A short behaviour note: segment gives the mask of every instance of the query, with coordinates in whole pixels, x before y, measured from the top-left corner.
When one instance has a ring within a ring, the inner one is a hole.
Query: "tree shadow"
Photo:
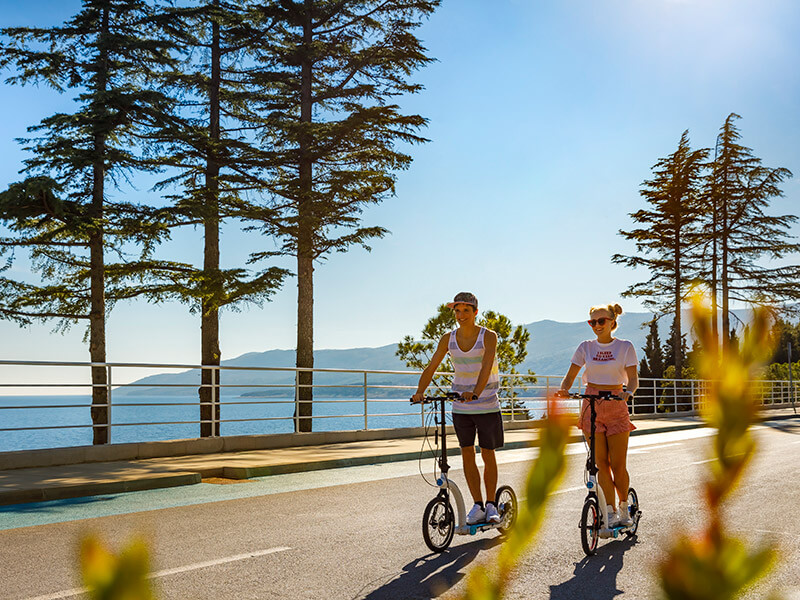
[[[617,575],[622,570],[624,553],[636,543],[636,535],[630,537],[612,541],[599,546],[596,555],[585,558],[576,564],[573,573],[573,578],[555,586],[550,586],[550,600],[583,600],[587,598],[594,600],[609,600],[624,592],[617,587]]]
[[[70,506],[94,504],[112,500],[117,496],[95,496],[42,501],[38,502],[0,506],[0,513],[31,514],[52,512],[64,507]]]
[[[353,600],[395,600],[401,598],[405,600],[429,600],[446,592],[459,582],[466,574],[465,567],[472,563],[481,551],[499,545],[504,539],[500,536],[492,538],[482,538],[462,545],[452,546],[442,553],[432,553],[412,561],[404,566],[401,572],[390,575],[391,579],[365,595],[358,593]],[[377,583],[374,581],[364,587],[369,587]]]
[[[798,420],[790,419],[784,420],[763,421],[759,424],[786,433],[798,435],[800,432],[800,423]]]

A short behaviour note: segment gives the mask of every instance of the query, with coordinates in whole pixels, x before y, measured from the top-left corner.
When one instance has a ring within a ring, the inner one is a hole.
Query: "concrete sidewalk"
[[[199,483],[205,478],[221,478],[239,480],[270,475],[416,459],[423,447],[424,437],[362,441],[185,456],[14,469],[0,471],[0,505],[6,505],[171,487]],[[697,417],[665,417],[659,418],[634,418],[637,429],[631,435],[639,435],[703,427],[705,423]],[[504,450],[538,445],[538,428],[506,430]],[[763,420],[798,418],[790,408],[764,412]],[[448,435],[448,454],[459,454],[455,437]],[[576,428],[572,441],[580,441],[581,437]]]

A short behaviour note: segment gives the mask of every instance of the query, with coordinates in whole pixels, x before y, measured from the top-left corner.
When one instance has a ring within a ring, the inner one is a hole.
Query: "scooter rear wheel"
[[[441,494],[430,501],[426,507],[423,515],[422,528],[424,541],[431,551],[439,553],[444,551],[450,544],[453,538],[455,530],[455,519],[453,510],[448,498]]]
[[[581,540],[582,548],[587,556],[591,556],[595,554],[598,546],[600,526],[600,517],[598,505],[596,499],[590,497],[585,500],[582,511],[580,524]]]
[[[518,505],[516,496],[514,491],[509,485],[504,485],[497,489],[495,499],[496,506],[498,507],[502,525],[498,526],[499,533],[505,534],[512,528],[516,521],[518,512]]]

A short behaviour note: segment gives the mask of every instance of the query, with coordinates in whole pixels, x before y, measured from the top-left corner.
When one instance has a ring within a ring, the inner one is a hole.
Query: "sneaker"
[[[494,503],[488,503],[487,501],[485,514],[487,523],[501,523],[501,518]]]
[[[618,525],[620,520],[618,515],[614,508],[610,504],[607,507],[607,512],[608,522],[607,527],[612,528]]]
[[[466,519],[466,523],[469,525],[478,524],[476,523],[484,522],[486,515],[484,508],[479,504],[475,503],[472,508],[469,512]]]
[[[632,519],[628,509],[627,502],[620,502],[619,509],[619,524],[625,527],[629,527],[633,525],[633,519]]]

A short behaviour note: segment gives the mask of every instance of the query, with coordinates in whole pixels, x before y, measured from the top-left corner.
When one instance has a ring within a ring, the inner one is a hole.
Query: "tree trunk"
[[[313,343],[313,273],[314,267],[313,226],[313,166],[312,162],[310,132],[303,131],[299,143],[300,158],[299,169],[300,198],[298,208],[297,271],[298,283],[297,344],[296,364],[297,368],[314,368]],[[305,0],[305,8],[303,26],[303,43],[304,49],[301,67],[301,122],[306,125],[312,123],[312,59],[311,55],[312,29],[312,0]],[[312,431],[313,397],[313,373],[309,371],[300,371],[297,376],[299,385],[296,392],[295,431],[308,432]]]
[[[675,227],[674,254],[675,286],[674,293],[675,315],[674,326],[673,345],[675,372],[675,378],[678,379],[682,378],[682,356],[681,321],[682,279],[679,232],[681,227]]]
[[[718,234],[719,230],[718,221],[718,209],[717,204],[716,191],[712,191],[712,200],[713,204],[712,209],[712,261],[711,284],[711,316],[712,320],[711,324],[713,341],[715,345],[714,351],[719,350],[719,322],[718,289],[719,285],[718,278],[719,261],[718,254]]]
[[[105,319],[103,230],[95,230],[89,236],[90,266],[90,295],[89,340],[90,359],[92,363],[101,365],[106,362],[106,342]],[[93,426],[93,444],[106,444],[110,442],[109,427],[108,385],[106,366],[93,366],[91,370],[92,388],[92,405],[91,414]],[[93,193],[92,210],[96,228],[101,228],[103,187],[102,176],[103,166],[95,164],[93,168]]]
[[[220,30],[218,21],[212,21],[211,68],[211,78],[209,91],[210,135],[205,177],[204,236],[204,282],[209,293],[205,294],[201,302],[201,363],[204,367],[201,371],[201,386],[199,391],[201,424],[201,437],[220,436],[220,424],[219,385],[220,381],[219,312],[221,296],[219,272],[219,166],[217,145],[220,139],[220,101],[221,67]]]
[[[730,330],[729,297],[728,262],[728,230],[729,226],[728,219],[728,201],[723,196],[722,201],[722,213],[721,217],[722,223],[720,240],[721,244],[720,268],[721,298],[722,303],[721,310],[722,346],[722,352],[721,357],[723,361],[727,358],[728,353],[730,349]]]
[[[101,364],[106,362],[104,238],[102,221],[104,216],[104,184],[105,166],[104,162],[106,134],[97,131],[94,136],[94,151],[95,155],[92,176],[92,198],[91,207],[92,227],[89,237],[90,287],[89,340],[90,359],[92,363]],[[93,444],[106,444],[110,442],[109,403],[107,372],[105,366],[93,366],[91,370],[92,388],[92,404],[91,415],[93,426]],[[101,45],[98,60],[96,91],[102,94],[106,91],[108,62],[107,50]],[[103,8],[100,37],[108,37],[109,19],[108,8]]]

